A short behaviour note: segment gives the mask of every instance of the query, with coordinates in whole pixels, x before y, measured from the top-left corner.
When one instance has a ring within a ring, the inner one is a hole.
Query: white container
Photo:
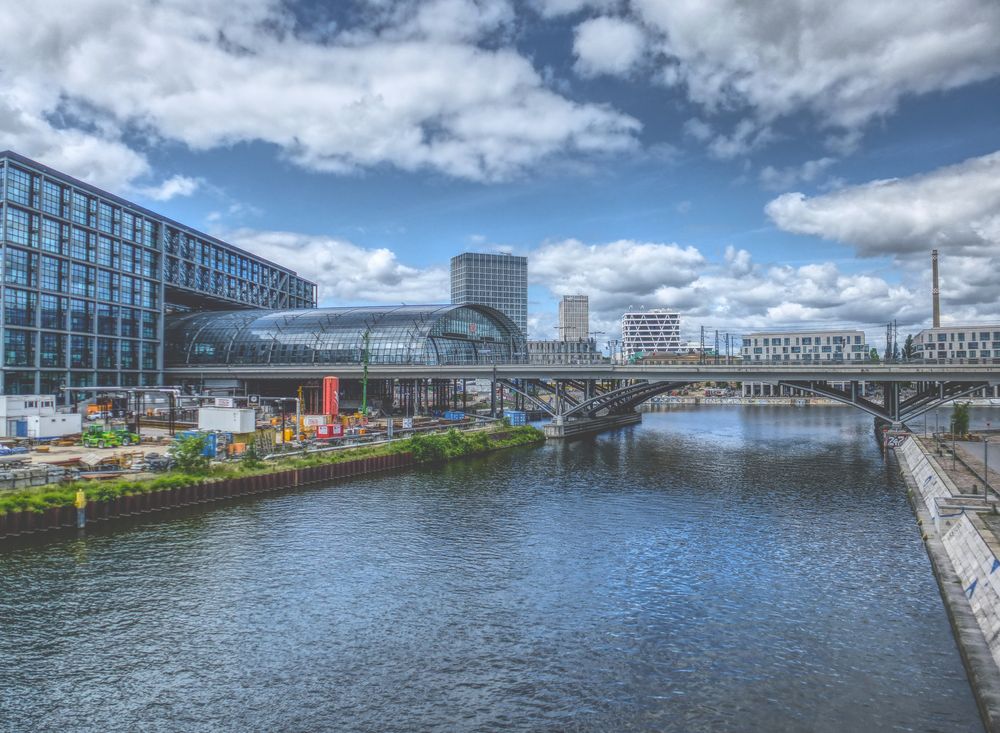
[[[256,428],[256,418],[254,409],[240,408],[201,407],[198,411],[198,430],[240,433],[253,433]]]
[[[82,416],[77,413],[66,413],[68,414],[34,415],[26,417],[28,438],[50,438],[78,434],[82,432]]]

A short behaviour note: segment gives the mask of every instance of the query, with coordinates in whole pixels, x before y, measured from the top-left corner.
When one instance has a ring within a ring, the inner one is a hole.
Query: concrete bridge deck
[[[664,365],[652,366],[630,365],[543,365],[521,364],[424,366],[371,364],[368,369],[369,379],[540,379],[565,380],[636,380],[682,382],[718,381],[725,382],[852,382],[956,382],[1000,384],[1000,365],[968,364],[864,364],[854,364],[780,366],[776,365]],[[332,375],[347,379],[362,378],[363,365],[327,364],[301,364],[297,365],[255,364],[254,365],[166,367],[165,374],[168,381],[172,378],[309,379]]]

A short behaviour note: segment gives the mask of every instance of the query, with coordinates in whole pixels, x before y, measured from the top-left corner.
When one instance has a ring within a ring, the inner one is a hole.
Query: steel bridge
[[[653,397],[695,382],[757,382],[783,386],[849,404],[887,422],[903,424],[942,404],[1000,383],[1000,366],[979,364],[822,364],[785,366],[781,365],[623,365],[610,363],[587,365],[482,364],[470,365],[412,365],[370,364],[368,378],[398,381],[487,379],[497,388],[511,391],[558,421],[625,414]],[[310,380],[333,374],[343,379],[362,379],[363,365],[270,364],[166,368],[167,379],[194,382],[223,379],[248,380],[268,379]],[[862,385],[877,385],[880,398],[867,397]]]

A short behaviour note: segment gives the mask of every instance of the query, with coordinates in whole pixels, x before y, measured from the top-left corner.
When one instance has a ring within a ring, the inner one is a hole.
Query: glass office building
[[[3,271],[0,329],[3,343],[2,390],[4,394],[52,394],[62,386],[129,386],[162,384],[164,318],[169,311],[242,307],[314,308],[317,288],[294,272],[7,150],[0,154],[0,243]],[[81,391],[73,399],[91,396]]]
[[[522,334],[508,317],[494,309],[479,305],[432,305],[424,306],[333,307],[294,311],[246,310],[169,316],[166,332],[167,355],[165,368],[198,366],[273,365],[327,365],[362,364],[366,347],[370,364],[423,365],[525,363],[528,351]]]
[[[464,253],[451,258],[451,303],[456,304],[480,304],[492,307],[507,315],[524,334],[527,330],[527,258],[508,254]]]

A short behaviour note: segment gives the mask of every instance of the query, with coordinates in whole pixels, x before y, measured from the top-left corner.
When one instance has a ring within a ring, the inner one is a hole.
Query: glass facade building
[[[492,307],[504,313],[515,323],[522,333],[527,332],[527,257],[506,254],[464,253],[451,258],[451,303],[456,304],[480,304]]]
[[[55,394],[61,386],[130,386],[162,384],[164,314],[177,309],[234,307],[303,308],[315,307],[315,285],[285,268],[9,151],[0,153],[0,252],[3,266],[0,329],[3,346],[1,391],[5,394]],[[81,391],[73,399],[90,396]]]
[[[425,306],[339,307],[292,311],[246,310],[168,316],[166,332],[166,368],[196,366],[361,364],[367,343],[369,364],[422,365],[524,363],[527,358],[527,347],[523,336],[514,323],[502,313],[485,306],[430,305]]]

